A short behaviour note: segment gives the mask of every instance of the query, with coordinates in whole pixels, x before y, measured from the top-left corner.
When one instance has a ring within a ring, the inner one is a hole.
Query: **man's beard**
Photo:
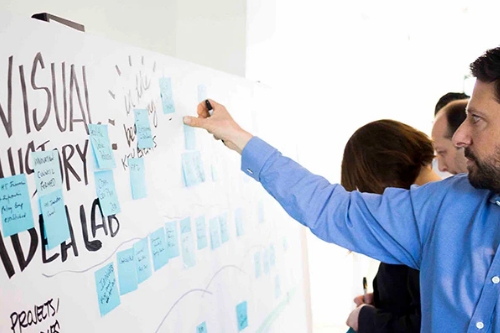
[[[474,162],[473,166],[468,166],[468,172],[469,170],[468,178],[472,186],[478,189],[487,189],[495,192],[500,193],[500,146],[496,146],[494,155],[486,158],[480,162],[478,159],[472,152],[469,147],[466,147],[464,153],[466,158]]]

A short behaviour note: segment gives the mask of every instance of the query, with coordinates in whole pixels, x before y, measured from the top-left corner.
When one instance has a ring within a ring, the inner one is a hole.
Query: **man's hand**
[[[374,297],[373,293],[367,293],[366,296],[362,295],[359,295],[354,298],[354,303],[358,306],[362,304],[368,304],[373,305],[373,301]]]
[[[361,304],[361,305],[357,307],[350,313],[346,322],[346,325],[350,327],[356,331],[358,331],[359,326],[358,325],[358,320],[360,311],[362,307],[366,306],[370,306],[372,305],[365,304]]]
[[[194,127],[202,128],[214,135],[215,140],[222,140],[225,145],[229,148],[236,151],[241,154],[242,151],[253,135],[241,128],[233,119],[227,110],[224,106],[210,99],[209,101],[213,108],[213,112],[211,116],[204,100],[198,104],[197,111],[198,117],[185,116],[183,120],[186,125]]]

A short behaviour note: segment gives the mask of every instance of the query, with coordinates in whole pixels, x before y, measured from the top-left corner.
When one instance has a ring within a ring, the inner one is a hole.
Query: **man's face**
[[[454,144],[465,149],[465,156],[467,159],[467,168],[469,172],[469,179],[472,185],[477,188],[483,188],[492,190],[496,192],[500,192],[500,103],[496,99],[494,83],[485,83],[477,80],[470,100],[467,109],[467,118],[458,129],[455,133],[453,140]]]
[[[445,113],[444,112],[439,112],[435,119],[431,134],[438,164],[438,169],[442,172],[448,172],[452,174],[465,173],[467,172],[467,167],[466,163],[467,161],[464,155],[464,149],[455,147],[451,139],[447,137],[448,133],[448,125]]]

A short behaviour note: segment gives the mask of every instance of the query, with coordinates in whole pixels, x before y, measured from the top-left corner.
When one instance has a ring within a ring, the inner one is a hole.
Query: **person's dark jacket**
[[[374,307],[368,306],[364,306],[360,311],[358,319],[358,329],[357,333],[419,333],[421,324],[420,292],[419,283],[419,271],[415,270],[403,265],[393,265],[381,263],[376,276],[373,282],[374,298]]]

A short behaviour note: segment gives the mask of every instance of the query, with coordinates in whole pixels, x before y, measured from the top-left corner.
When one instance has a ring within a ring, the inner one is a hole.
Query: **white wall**
[[[112,39],[186,60],[240,76],[244,76],[245,70],[246,19],[246,0],[216,0],[212,1],[190,0],[172,0],[168,1],[156,0],[131,1],[127,0],[90,0],[80,1],[58,0],[1,0],[0,11],[6,11],[29,17],[34,13],[47,12],[85,25],[86,31]]]

